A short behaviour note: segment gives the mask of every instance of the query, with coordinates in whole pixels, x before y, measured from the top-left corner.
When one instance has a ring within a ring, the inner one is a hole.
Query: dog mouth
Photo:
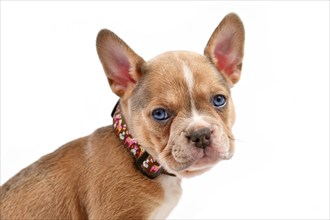
[[[223,160],[229,160],[234,155],[229,150],[223,151],[222,148],[217,147],[213,146],[206,147],[205,149],[193,147],[194,146],[190,146],[180,149],[172,148],[171,152],[167,157],[166,166],[168,170],[182,176],[193,176],[191,175],[202,173],[212,168],[214,165]]]
[[[214,166],[217,162],[224,160],[229,160],[233,156],[229,151],[225,152],[213,153],[214,150],[212,149],[205,149],[203,153],[203,156],[197,159],[188,167],[185,169],[192,170],[198,170],[206,168],[210,168]],[[211,152],[210,154],[208,150],[212,151]]]

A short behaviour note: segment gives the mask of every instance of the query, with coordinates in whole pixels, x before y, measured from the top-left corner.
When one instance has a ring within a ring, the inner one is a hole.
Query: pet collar
[[[114,130],[125,147],[129,151],[133,157],[135,161],[135,166],[146,176],[152,179],[156,178],[158,176],[162,173],[173,176],[176,176],[173,174],[171,174],[165,171],[161,165],[140,145],[138,143],[132,136],[129,132],[123,116],[122,117],[120,106],[118,101],[112,112]]]

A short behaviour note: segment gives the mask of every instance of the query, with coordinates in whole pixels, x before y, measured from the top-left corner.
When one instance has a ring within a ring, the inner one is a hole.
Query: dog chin
[[[209,170],[217,164],[221,159],[210,158],[209,156],[204,156],[189,167],[179,172],[179,175],[183,177],[191,177],[202,174],[203,173]]]
[[[193,169],[187,169],[182,171],[178,173],[178,176],[182,178],[188,178],[203,174],[205,172],[206,172],[212,168],[213,167],[207,167],[209,168]]]
[[[212,162],[209,162],[209,158],[205,158],[199,160],[195,163],[189,167],[185,169],[178,172],[178,176],[187,178],[192,177],[203,174],[205,172],[206,172],[212,168],[219,162],[222,160],[220,159],[216,160],[212,160]]]
[[[200,153],[197,158],[195,156],[195,160],[183,163],[177,162],[179,161],[172,160],[170,164],[167,164],[168,170],[174,173],[178,176],[187,178],[202,174],[207,171],[209,170],[222,160],[227,160],[231,158],[232,154],[227,153],[219,155],[219,157],[216,157],[208,155],[204,153]]]

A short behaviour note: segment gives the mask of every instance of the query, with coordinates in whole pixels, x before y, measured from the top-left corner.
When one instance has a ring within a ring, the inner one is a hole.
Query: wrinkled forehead
[[[229,93],[229,88],[224,78],[205,56],[200,55],[196,53],[181,51],[183,52],[168,52],[160,55],[149,61],[143,66],[141,70],[143,74],[142,80],[137,84],[136,94],[144,97],[140,102],[141,107],[146,107],[147,104],[151,102],[155,105],[161,102],[159,105],[177,106],[184,104],[189,105],[189,100],[194,97],[198,97],[198,93],[215,93],[220,90],[223,90]]]

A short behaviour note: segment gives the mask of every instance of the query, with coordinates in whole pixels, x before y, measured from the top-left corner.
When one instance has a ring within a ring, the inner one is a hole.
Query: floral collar
[[[140,170],[143,174],[149,178],[154,179],[162,173],[170,175],[175,176],[174,174],[167,173],[157,161],[140,145],[138,143],[132,136],[129,132],[127,126],[121,113],[121,110],[119,104],[119,100],[112,112],[114,130],[125,147],[131,154],[135,160],[135,164],[138,170]]]

